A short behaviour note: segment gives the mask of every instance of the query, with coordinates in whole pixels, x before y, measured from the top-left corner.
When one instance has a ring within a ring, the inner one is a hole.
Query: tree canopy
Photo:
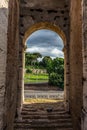
[[[29,53],[25,53],[25,66],[32,65],[33,62],[37,62],[37,59],[42,57],[43,56],[39,53],[31,53],[27,52]]]

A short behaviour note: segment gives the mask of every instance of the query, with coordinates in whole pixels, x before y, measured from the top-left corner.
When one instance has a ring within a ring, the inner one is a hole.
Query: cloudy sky
[[[63,46],[63,42],[62,40],[57,33],[54,32],[49,30],[43,29],[44,30],[39,30],[34,32],[34,33],[30,35],[26,42],[28,48],[27,48],[26,52],[31,52],[29,53],[38,52],[42,54],[42,56],[51,56],[52,58],[59,57],[64,57],[64,55],[62,51],[64,44]]]

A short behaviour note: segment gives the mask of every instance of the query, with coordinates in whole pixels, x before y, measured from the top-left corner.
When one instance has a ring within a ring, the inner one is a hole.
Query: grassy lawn
[[[37,74],[39,75],[35,74],[30,74],[26,73],[24,78],[24,82],[27,83],[35,83],[44,82],[48,82],[48,74]]]

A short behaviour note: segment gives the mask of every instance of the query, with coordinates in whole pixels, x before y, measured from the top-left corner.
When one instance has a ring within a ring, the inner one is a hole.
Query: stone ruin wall
[[[3,130],[12,130],[14,117],[16,112],[17,98],[17,93],[18,81],[21,79],[18,79],[18,75],[17,71],[18,67],[17,58],[18,60],[18,55],[17,53],[19,48],[17,43],[19,42],[18,31],[18,22],[17,15],[19,19],[18,11],[19,5],[19,1],[17,0],[14,1],[10,0],[10,5],[11,3],[10,10],[10,17],[9,26],[10,24],[11,25],[11,21],[13,23],[10,27],[9,30],[8,43],[8,53],[7,50],[7,35],[8,15],[8,5],[7,1],[3,0],[1,0],[0,3],[0,28],[0,63],[3,63],[1,64],[0,65],[0,118],[0,129]],[[71,73],[70,78],[70,108],[72,112],[73,121],[75,130],[80,130],[81,121],[81,117],[82,99],[82,85],[84,80],[84,92],[86,92],[86,82],[85,77],[84,79],[86,73],[85,72],[85,68],[84,71],[84,76],[83,78],[82,76],[82,51],[82,33],[81,29],[82,25],[81,20],[81,0],[75,0],[77,1],[72,0],[71,3],[71,14],[70,12],[71,20],[71,34],[70,32],[71,37],[69,38],[71,38],[70,45],[71,43],[70,50],[70,75]],[[6,65],[6,55],[8,55],[7,63],[8,63],[7,67],[6,88],[6,94],[5,91],[5,85]],[[86,94],[84,94],[84,110],[86,110]],[[87,126],[86,125],[87,120],[85,117],[85,125],[83,125],[84,129],[83,127],[82,130],[86,130]],[[83,27],[86,27],[86,17],[85,15],[84,22],[85,26]],[[83,55],[85,57],[86,57],[87,51],[83,49],[85,55]],[[84,36],[83,38],[85,39],[86,33],[83,32]],[[85,63],[86,63],[86,59],[84,57],[84,63]],[[4,118],[4,120],[3,119],[3,113],[5,113]],[[31,15],[31,20],[32,22],[33,17]],[[20,26],[23,27],[23,25],[21,22]],[[40,20],[42,16],[40,14]],[[5,99],[5,104],[4,103],[4,97]],[[85,64],[84,65],[84,68],[86,67]],[[23,33],[19,34],[22,35],[23,35]],[[12,37],[12,39],[9,38],[10,37]],[[4,104],[5,106],[5,110],[4,108]],[[3,124],[3,120],[4,122],[4,126]],[[82,1],[86,2],[85,0]],[[86,45],[86,44],[87,43],[83,44]],[[16,8],[11,8],[14,7]],[[15,11],[16,13],[13,12]],[[13,15],[13,20],[12,18]],[[14,61],[13,59],[14,56]],[[14,29],[14,33],[13,31]],[[15,84],[14,82],[15,80]]]
[[[82,39],[82,45],[83,59],[83,100],[82,115],[82,123],[81,121],[82,125],[82,130],[87,130],[87,1],[85,0],[83,0],[82,3],[83,10],[82,11],[82,20],[83,18],[82,31],[83,34]]]
[[[83,68],[82,61],[82,13],[81,0],[72,0],[71,3],[71,10],[70,14],[71,18],[70,17],[71,21],[70,19],[71,26],[70,31],[70,109],[72,113],[73,122],[74,128],[74,130],[80,130],[81,128],[81,121],[82,105],[82,98],[83,94],[82,81],[83,76],[82,71],[83,71],[82,68]]]
[[[65,60],[66,58],[65,63],[66,68],[65,73],[65,99],[68,105],[69,93],[69,51],[70,35],[70,18],[69,16],[70,4],[69,0],[59,0],[61,1],[55,0],[48,0],[44,1],[38,0],[39,1],[33,0],[28,1],[26,0],[21,0],[20,7],[20,40],[19,47],[20,45],[19,55],[20,57],[19,62],[20,66],[19,71],[22,71],[19,73],[23,73],[23,63],[22,65],[23,59],[23,49],[25,45],[23,43],[23,39],[26,32],[29,28],[36,24],[41,23],[47,22],[51,24],[56,27],[57,26],[63,31],[66,37],[66,46],[64,43],[64,48]],[[20,83],[19,89],[20,87],[21,89],[20,93],[19,91],[21,97],[19,97],[19,99],[22,98],[23,94],[22,96],[23,85],[20,85],[24,83]],[[23,77],[19,76],[21,79],[22,82]],[[45,29],[46,28],[43,26],[44,28],[39,27],[42,29]],[[48,2],[49,4],[49,5],[47,4]],[[37,27],[36,31],[38,29]]]
[[[5,93],[5,83],[6,69],[6,62],[7,48],[7,33],[8,19],[8,1],[6,0],[0,0],[0,130],[3,130],[3,120],[4,106],[4,101],[5,95],[4,97]]]
[[[5,98],[5,104],[4,121],[4,128],[2,129],[7,130],[13,130],[13,127],[14,119],[17,115],[17,109],[16,111],[18,98],[17,96],[18,86],[18,80],[19,82],[18,75],[18,62],[19,54],[18,56],[19,48],[19,0],[13,0],[15,1],[9,0],[9,13],[8,26],[9,24],[8,29],[8,33],[7,50],[7,57],[6,74],[6,81]]]
[[[61,27],[59,28],[65,33],[67,41],[69,40],[69,29],[70,25],[69,12],[70,7],[69,2],[69,0],[68,1],[64,0],[59,1],[57,0],[52,1],[52,0],[41,1],[41,0],[36,1],[34,0],[30,1],[24,0],[19,0],[21,1],[20,6],[20,35],[21,39],[22,39],[26,31],[35,24],[42,22],[47,22],[53,24],[55,26]],[[47,4],[48,2],[49,4],[49,5]]]

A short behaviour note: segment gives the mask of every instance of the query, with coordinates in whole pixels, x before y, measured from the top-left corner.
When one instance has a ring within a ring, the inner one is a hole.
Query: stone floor
[[[34,83],[32,84],[26,84],[24,88],[25,90],[24,91],[24,95],[25,99],[32,98],[42,98],[53,99],[57,99],[60,100],[58,99],[63,100],[64,98],[64,91],[59,88],[60,87],[53,86],[49,86],[48,83],[35,83],[37,84]]]

